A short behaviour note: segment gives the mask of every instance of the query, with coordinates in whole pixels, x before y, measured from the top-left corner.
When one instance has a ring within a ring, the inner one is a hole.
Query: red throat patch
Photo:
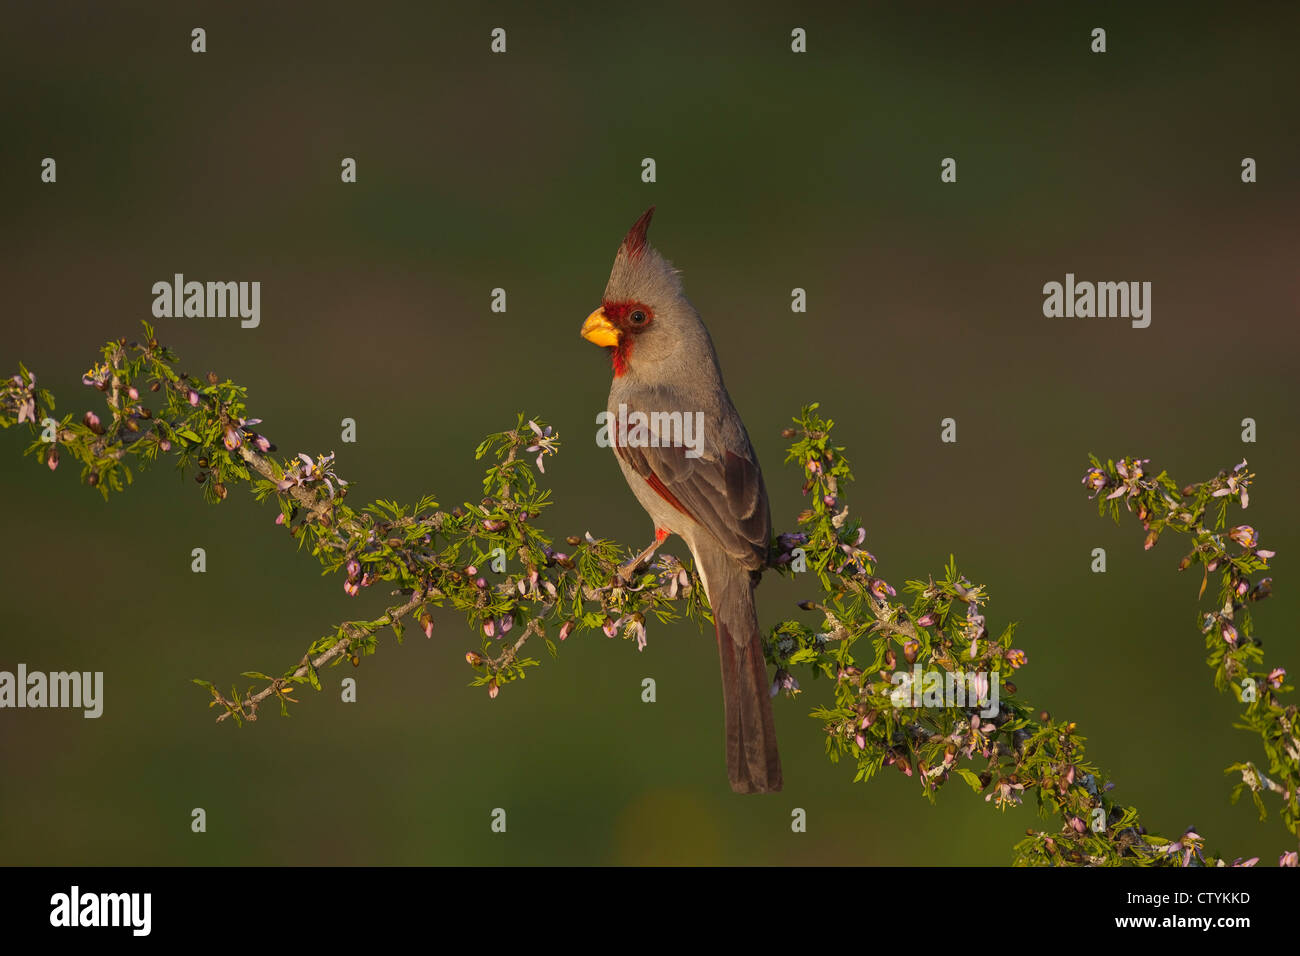
[[[620,377],[626,373],[628,359],[631,349],[631,340],[627,338],[622,338],[618,346],[613,349],[611,358],[614,375],[616,377]]]
[[[607,319],[620,331],[619,342],[611,351],[612,364],[615,377],[620,377],[626,373],[634,341],[637,335],[654,320],[654,310],[643,303],[632,301],[608,301],[602,302],[602,310]]]

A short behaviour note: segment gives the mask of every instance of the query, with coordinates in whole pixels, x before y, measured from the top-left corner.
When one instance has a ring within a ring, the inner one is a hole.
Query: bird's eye
[[[634,324],[640,325],[645,323],[647,320],[647,316],[645,312],[641,310],[635,310],[630,315],[630,321]]]

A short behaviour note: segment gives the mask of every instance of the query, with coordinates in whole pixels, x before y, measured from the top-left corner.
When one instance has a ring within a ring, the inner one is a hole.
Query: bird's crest
[[[655,209],[652,205],[641,216],[631,228],[622,242],[621,249],[631,260],[639,259],[647,246],[647,233]]]

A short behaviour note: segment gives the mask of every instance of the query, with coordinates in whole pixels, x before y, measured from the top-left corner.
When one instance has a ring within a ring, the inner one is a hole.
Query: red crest
[[[622,248],[630,258],[635,259],[641,255],[647,244],[647,232],[655,209],[652,205],[636,222],[628,232],[622,243]]]

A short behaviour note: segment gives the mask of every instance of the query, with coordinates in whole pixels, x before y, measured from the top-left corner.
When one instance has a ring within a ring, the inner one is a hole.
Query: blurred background
[[[434,493],[449,507],[479,493],[475,443],[525,411],[553,422],[565,443],[546,471],[557,502],[544,523],[557,537],[586,531],[641,546],[650,526],[593,432],[611,377],[606,354],[578,338],[626,229],[651,202],[659,206],[650,239],[683,270],[765,469],[777,528],[791,528],[802,499],[779,433],[802,403],[821,400],[859,474],[846,499],[864,516],[881,574],[896,585],[941,569],[948,556],[991,590],[990,629],[1014,620],[1029,662],[1016,681],[1032,703],[1079,722],[1094,758],[1157,833],[1197,826],[1215,852],[1274,860],[1293,845],[1274,816],[1260,827],[1248,800],[1231,807],[1223,766],[1262,755],[1205,668],[1194,578],[1178,574],[1179,541],[1143,553],[1140,525],[1099,519],[1080,482],[1087,456],[1142,455],[1186,484],[1247,458],[1259,476],[1246,518],[1276,551],[1277,596],[1257,609],[1268,662],[1300,669],[1293,619],[1297,592],[1297,215],[1300,211],[1300,93],[1293,48],[1300,10],[1177,6],[1177,13],[1095,3],[811,11],[777,3],[610,6],[277,4],[6,4],[0,41],[3,375],[25,362],[68,412],[97,407],[79,379],[108,337],[135,336],[161,279],[261,281],[261,327],[226,319],[158,319],[159,334],[193,375],[212,370],[248,386],[250,410],[283,453],[336,451],[357,503]],[[479,639],[448,613],[434,631],[327,675],[289,718],[215,727],[197,676],[228,686],[246,669],[280,672],[337,621],[378,615],[389,599],[377,588],[354,600],[272,526],[274,512],[241,491],[216,508],[164,466],[106,504],[69,463],[54,474],[21,454],[27,429],[0,432],[0,669],[105,671],[105,713],[94,721],[74,711],[0,711],[0,862],[11,864],[1002,864],[1036,816],[1032,806],[1001,814],[956,780],[931,807],[915,782],[890,771],[865,786],[824,757],[821,682],[776,707],[787,789],[777,798],[738,798],[726,786],[716,648],[693,624],[650,627],[648,648],[585,636],[491,702],[462,660]],[[1044,319],[1042,285],[1070,272],[1082,280],[1152,281],[1153,324],[1140,331],[1121,319]],[[790,616],[810,588],[769,575],[758,595],[764,621]],[[341,677],[358,677],[358,703],[339,702]],[[509,52],[489,54],[489,32],[505,27]],[[939,443],[939,421],[957,419],[958,443]],[[494,807],[508,810],[508,835],[489,832]],[[790,313],[791,288],[807,289],[808,313]],[[1242,157],[1257,159],[1258,184],[1240,182]],[[191,548],[207,549],[207,574],[190,573]],[[341,418],[358,421],[358,443],[340,443]],[[793,807],[808,810],[808,833],[789,832]],[[1089,572],[1094,547],[1107,549],[1109,573]],[[340,183],[342,158],[357,159],[358,183]],[[790,53],[792,28],[807,29],[807,54]],[[658,681],[658,703],[639,701],[644,676]],[[942,158],[957,159],[958,182],[940,183]],[[38,179],[45,156],[57,159],[57,185]],[[207,30],[207,53],[190,53],[192,27]],[[492,288],[507,289],[507,313],[489,311]],[[1095,26],[1106,28],[1108,53],[1089,52]],[[207,834],[190,832],[193,807],[207,810]],[[1240,441],[1245,416],[1258,421],[1258,444]],[[641,183],[641,158],[656,159],[657,183]]]

